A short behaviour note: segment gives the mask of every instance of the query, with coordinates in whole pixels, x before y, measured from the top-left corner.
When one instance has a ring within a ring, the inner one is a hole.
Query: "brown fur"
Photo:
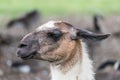
[[[77,40],[75,41],[70,39],[71,35],[70,36],[69,30],[71,26],[64,24],[64,22],[59,22],[54,25],[58,26],[61,30],[62,31],[66,34],[62,37],[62,38],[58,43],[58,48],[56,48],[53,50],[49,52],[46,52],[48,53],[44,56],[46,57],[50,57],[48,58],[52,57],[56,58],[56,63],[55,61],[53,65],[56,65],[61,64],[62,68],[61,66],[61,70],[63,70],[65,72],[69,69],[67,68],[71,68],[77,61],[76,61],[78,57],[81,58],[82,58],[82,53],[81,55],[82,52],[80,48],[81,48],[81,44],[79,40]],[[79,52],[76,52],[78,48],[79,48]],[[57,60],[58,58],[62,60]],[[74,54],[77,53],[79,54]]]
[[[57,26],[62,30],[66,32],[69,32],[69,29],[73,27],[72,25],[65,22],[58,22],[53,25]]]
[[[75,45],[71,46],[75,48],[71,50],[71,53],[66,53],[68,56],[67,60],[62,63],[61,66],[62,66],[61,69],[64,73],[65,72],[72,68],[76,63],[79,59],[81,62],[82,58],[82,55],[81,44],[78,40],[77,42],[76,40]],[[69,49],[71,48],[66,48]]]

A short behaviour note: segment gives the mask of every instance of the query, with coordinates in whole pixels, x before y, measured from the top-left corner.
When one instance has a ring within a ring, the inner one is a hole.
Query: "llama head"
[[[85,30],[78,29],[74,27],[70,24],[65,22],[59,21],[51,21],[47,23],[37,28],[37,29],[30,33],[25,36],[21,41],[17,52],[18,56],[24,59],[35,59],[47,61],[54,63],[55,62],[59,62],[57,63],[64,62],[66,59],[67,61],[69,57],[75,55],[72,53],[74,53],[78,44],[80,44],[81,40],[84,39],[97,40],[101,40],[105,39],[110,35],[108,34],[100,35],[89,32]]]

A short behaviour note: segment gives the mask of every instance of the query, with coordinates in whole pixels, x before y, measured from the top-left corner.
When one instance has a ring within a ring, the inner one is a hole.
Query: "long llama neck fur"
[[[50,80],[95,80],[94,77],[94,73],[92,68],[93,68],[91,60],[90,60],[87,51],[86,53],[86,48],[84,43],[80,43],[83,45],[81,45],[82,47],[81,52],[82,50],[82,54],[80,54],[80,47],[77,47],[76,53],[75,53],[74,57],[71,57],[73,58],[66,63],[67,64],[61,65],[51,65],[51,77],[52,79]]]

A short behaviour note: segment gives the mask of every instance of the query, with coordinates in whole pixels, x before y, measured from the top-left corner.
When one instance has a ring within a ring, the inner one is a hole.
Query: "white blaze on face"
[[[37,31],[48,30],[53,28],[57,28],[54,24],[58,22],[61,22],[59,21],[50,21],[42,25],[37,28]]]

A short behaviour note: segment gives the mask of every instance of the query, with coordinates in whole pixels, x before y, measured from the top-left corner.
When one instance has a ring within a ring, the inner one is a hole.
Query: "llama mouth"
[[[23,57],[20,57],[25,60],[29,59],[33,59],[34,55],[38,53],[36,52],[31,52],[33,53],[29,53],[31,54]]]

